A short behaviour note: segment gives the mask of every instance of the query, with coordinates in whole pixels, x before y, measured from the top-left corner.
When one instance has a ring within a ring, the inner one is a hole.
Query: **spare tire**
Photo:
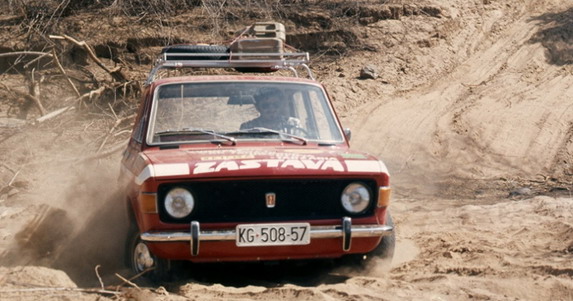
[[[215,45],[171,45],[173,46],[168,46],[162,49],[161,54],[167,53],[176,54],[197,54],[201,53],[210,54],[224,54],[229,53],[229,49],[227,46]],[[206,56],[173,56],[171,57],[167,56],[167,60],[225,60],[229,59],[229,55],[223,55],[219,56],[213,55],[208,55]]]

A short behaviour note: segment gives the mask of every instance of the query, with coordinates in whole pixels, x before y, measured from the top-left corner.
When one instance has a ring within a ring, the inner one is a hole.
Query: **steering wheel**
[[[289,117],[287,121],[286,122],[286,130],[287,128],[289,134],[299,136],[305,137],[309,137],[309,132],[301,127],[301,123],[299,119],[294,117]]]

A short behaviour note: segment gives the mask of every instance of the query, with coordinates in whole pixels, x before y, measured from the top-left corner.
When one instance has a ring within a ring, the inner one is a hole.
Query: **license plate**
[[[248,224],[238,225],[236,228],[236,245],[240,247],[259,246],[301,245],[305,245],[310,244],[310,224],[306,223],[287,223],[283,224]]]

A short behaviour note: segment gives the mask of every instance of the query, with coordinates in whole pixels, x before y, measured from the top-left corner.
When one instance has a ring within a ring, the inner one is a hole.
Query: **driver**
[[[297,125],[292,123],[298,119],[294,118],[289,118],[284,115],[283,105],[285,97],[281,90],[274,88],[267,88],[255,95],[255,107],[259,113],[259,117],[241,124],[240,128],[241,130],[259,127],[286,132],[290,128]]]

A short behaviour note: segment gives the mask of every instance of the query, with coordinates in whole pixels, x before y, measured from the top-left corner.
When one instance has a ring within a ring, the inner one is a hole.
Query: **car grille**
[[[303,179],[299,180],[273,180],[239,181],[186,182],[161,184],[158,189],[160,219],[164,222],[173,223],[188,223],[192,221],[207,222],[264,222],[269,221],[323,219],[341,218],[344,216],[359,217],[371,215],[374,209],[374,202],[377,198],[376,181],[369,179],[342,179],[330,180]],[[345,187],[352,182],[361,182],[367,186],[372,193],[372,205],[360,214],[350,214],[343,209],[340,200],[341,194]],[[181,219],[174,219],[166,213],[163,201],[167,192],[175,187],[182,187],[191,191],[195,199],[195,208],[189,216]],[[276,197],[276,204],[274,208],[267,208],[265,196],[268,193],[274,193]]]

